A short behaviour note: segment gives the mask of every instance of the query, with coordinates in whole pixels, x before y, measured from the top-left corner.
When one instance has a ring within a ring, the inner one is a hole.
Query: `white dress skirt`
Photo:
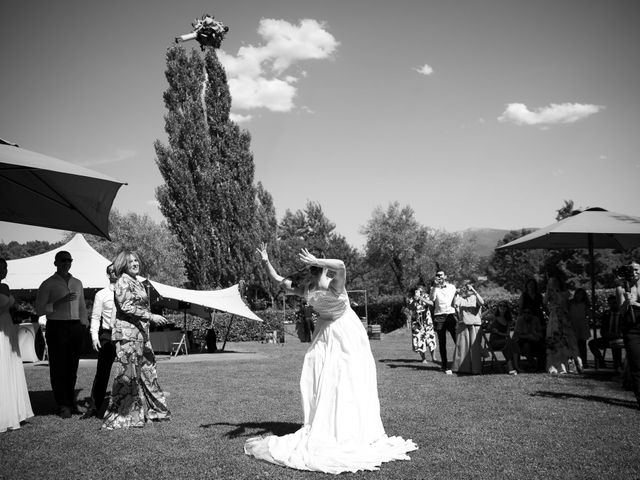
[[[278,437],[273,435],[251,438],[244,444],[245,453],[276,464],[302,470],[309,470],[335,474],[363,470],[377,470],[382,463],[394,460],[409,460],[407,453],[418,448],[414,442],[400,437],[388,437],[385,433],[380,416],[376,370],[367,335],[357,314],[351,309],[346,291],[337,294],[330,290],[316,290],[307,294],[307,301],[319,315],[313,340],[305,356],[300,382],[304,419],[304,426],[295,433]]]
[[[20,356],[17,329],[13,323],[9,310],[13,302],[13,297],[0,294],[0,432],[20,428],[20,422],[33,416],[22,361]]]

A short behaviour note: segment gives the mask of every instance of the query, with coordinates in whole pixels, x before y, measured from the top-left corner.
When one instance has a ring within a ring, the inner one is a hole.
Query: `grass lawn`
[[[445,376],[433,364],[421,364],[410,348],[410,337],[406,331],[396,331],[370,343],[377,363],[382,418],[387,433],[413,439],[421,449],[410,453],[411,460],[383,464],[380,471],[341,475],[345,479],[640,479],[640,414],[632,393],[621,389],[619,380],[611,370],[590,371],[582,376],[570,375],[522,374],[515,377],[491,372],[481,376]],[[0,434],[0,479],[99,479],[103,478],[142,479],[291,479],[330,478],[327,474],[296,471],[261,462],[243,454],[243,443],[248,437],[268,433],[284,434],[297,430],[302,419],[298,382],[302,359],[307,346],[288,336],[286,344],[228,343],[226,353],[191,355],[187,361],[158,357],[159,381],[167,393],[173,420],[126,431],[102,431],[99,419],[57,418],[46,365],[24,365],[35,415],[19,430]],[[78,379],[79,399],[89,395],[96,362],[82,361]]]

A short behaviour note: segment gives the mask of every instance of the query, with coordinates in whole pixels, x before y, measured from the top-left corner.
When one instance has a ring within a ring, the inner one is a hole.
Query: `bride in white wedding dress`
[[[358,316],[351,308],[345,287],[346,273],[344,263],[340,260],[316,258],[305,249],[298,256],[307,267],[286,279],[280,276],[269,262],[265,243],[257,250],[270,277],[282,285],[287,293],[304,297],[319,315],[312,342],[305,356],[300,382],[305,424],[297,432],[279,437],[273,435],[251,438],[244,444],[245,453],[276,464],[302,470],[311,470],[335,474],[363,470],[377,470],[382,463],[394,460],[409,460],[407,453],[418,448],[413,441],[386,435],[381,421],[375,365],[366,333]],[[330,280],[326,274],[328,269],[336,274]]]

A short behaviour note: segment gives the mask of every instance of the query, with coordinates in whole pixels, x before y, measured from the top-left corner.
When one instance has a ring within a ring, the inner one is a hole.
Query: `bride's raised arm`
[[[346,268],[344,262],[338,259],[330,259],[318,258],[307,250],[303,248],[299,255],[300,260],[307,265],[320,267],[335,272],[335,276],[331,280],[329,285],[335,292],[340,292],[345,288],[346,282]]]
[[[267,244],[263,242],[256,250],[260,254],[261,258],[261,262],[267,271],[270,278],[275,282],[281,285],[285,291],[286,294],[298,294],[298,292],[293,288],[291,280],[285,278],[277,273],[277,272],[271,263],[268,256],[267,249]]]

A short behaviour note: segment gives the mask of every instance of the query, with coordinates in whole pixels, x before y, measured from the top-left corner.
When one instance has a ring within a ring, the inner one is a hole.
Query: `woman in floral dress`
[[[408,301],[411,313],[411,323],[412,345],[413,351],[418,352],[421,358],[423,363],[427,363],[426,352],[429,351],[433,362],[434,357],[434,353],[436,346],[436,338],[431,315],[429,308],[432,304],[422,287],[416,287],[413,292],[413,296]]]
[[[148,294],[145,286],[141,283],[139,258],[134,252],[122,251],[114,261],[115,272],[119,277],[115,285],[116,320],[112,328],[112,338],[116,345],[116,353],[114,379],[109,406],[105,414],[103,428],[112,429],[134,427],[143,427],[146,421],[161,420],[168,420],[170,416],[164,393],[158,384],[155,358],[149,338],[149,322],[161,325],[168,323],[164,317],[150,312]]]

